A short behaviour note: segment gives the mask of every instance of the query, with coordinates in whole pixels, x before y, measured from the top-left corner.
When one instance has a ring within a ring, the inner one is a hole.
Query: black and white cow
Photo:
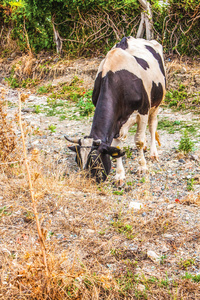
[[[165,94],[165,88],[166,82],[162,46],[154,40],[148,41],[131,37],[125,37],[111,49],[101,63],[98,70],[94,85],[92,100],[96,108],[95,111],[90,135],[81,139],[76,140],[65,137],[70,141],[78,144],[69,148],[76,152],[76,162],[84,169],[88,169],[91,176],[95,178],[97,182],[104,181],[109,173],[111,168],[111,163],[110,156],[117,158],[116,180],[122,182],[125,177],[125,172],[122,163],[122,157],[125,153],[120,148],[122,141],[125,139],[130,128],[133,124],[137,123],[137,131],[135,137],[135,141],[139,154],[140,171],[145,171],[147,168],[143,150],[146,145],[145,132],[148,123],[151,139],[150,154],[152,158],[158,158],[158,155],[155,142],[157,125],[157,116],[159,106]]]

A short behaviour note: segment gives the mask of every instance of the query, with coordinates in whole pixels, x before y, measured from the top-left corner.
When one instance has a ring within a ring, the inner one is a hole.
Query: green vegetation
[[[191,178],[191,179],[187,181],[187,190],[190,191],[194,190],[194,180],[195,182],[194,178]]]
[[[178,90],[171,90],[166,93],[165,97],[165,101],[169,106],[170,107],[179,107],[179,109],[184,108],[185,108],[185,104],[181,102],[188,98],[188,95],[186,91],[186,87],[184,85],[180,84]]]
[[[110,224],[114,227],[116,231],[125,235],[128,239],[132,239],[134,237],[132,233],[133,229],[133,227],[131,225],[127,224],[125,224],[122,220],[118,219],[120,220],[114,221]]]
[[[138,25],[141,15],[142,8],[138,0],[90,0],[86,1],[54,0],[49,1],[31,0],[12,1],[6,0],[0,0],[0,24],[2,28],[1,37],[3,49],[1,55],[6,56],[12,53],[13,48],[28,51],[38,52],[42,50],[48,50],[55,49],[54,36],[56,30],[61,37],[63,42],[62,49],[64,53],[76,56],[79,55],[90,56],[105,52],[119,39],[126,35],[136,36]],[[198,19],[199,0],[169,0],[167,4],[161,4],[159,0],[151,0],[154,25],[154,29],[158,40],[162,42],[165,52],[171,52],[189,55],[199,55],[200,48]],[[8,47],[8,43],[7,38],[9,32],[9,41],[13,42],[12,47]]]
[[[127,158],[131,158],[132,154],[132,150],[130,146],[125,147],[127,146],[123,147],[124,151],[125,150]]]
[[[120,191],[113,191],[113,194],[116,195],[123,195],[124,191],[122,190]]]
[[[46,94],[52,91],[53,89],[52,85],[50,84],[46,85],[48,86],[41,86],[37,89],[37,93],[41,95],[42,94]]]
[[[187,259],[185,260],[181,259],[181,261],[179,263],[180,268],[186,269],[187,271],[187,268],[195,264],[195,260],[193,259]]]
[[[46,105],[34,105],[35,113],[39,113],[41,112],[46,114],[46,116],[59,116],[59,120],[62,121],[67,118],[74,119],[79,119],[83,117],[89,117],[94,111],[94,106],[91,99],[92,97],[92,90],[86,90],[83,86],[82,88],[83,82],[79,78],[75,76],[69,85],[65,83],[58,86],[54,87],[50,84],[38,88],[37,91],[38,94],[48,94],[47,103]],[[75,107],[74,103],[75,101]]]
[[[191,139],[188,134],[187,130],[184,130],[184,131],[179,144],[179,148],[178,149],[186,154],[193,150],[193,146],[194,144],[191,140]]]
[[[167,256],[166,255],[162,255],[160,258],[160,263],[161,265],[165,264]]]
[[[53,133],[57,132],[56,131],[56,126],[52,124],[50,125],[49,125],[48,129]]]
[[[77,104],[77,106],[79,110],[80,116],[90,116],[94,111],[94,106],[91,100],[92,95],[92,91],[88,91],[88,92],[84,94],[84,97],[81,97]]]
[[[173,134],[177,131],[185,130],[189,133],[194,135],[197,133],[197,129],[200,128],[199,124],[197,122],[193,122],[193,124],[188,124],[188,123],[184,121],[183,121],[176,120],[178,121],[172,121],[167,118],[163,118],[163,119],[158,121],[158,125],[157,129],[160,130],[166,130],[168,133]]]
[[[198,283],[200,282],[200,274],[194,275],[191,274],[186,272],[185,276],[183,276],[183,278],[188,279],[190,279],[195,282]]]

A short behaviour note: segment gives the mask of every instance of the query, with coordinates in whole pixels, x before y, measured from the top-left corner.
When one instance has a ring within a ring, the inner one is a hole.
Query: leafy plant
[[[178,149],[181,151],[183,151],[185,154],[191,151],[192,151],[194,143],[191,140],[188,134],[187,130],[184,130],[183,134],[180,141]]]
[[[193,259],[187,259],[185,260],[181,259],[180,263],[179,261],[179,266],[182,268],[187,270],[187,268],[195,264],[195,260]]]
[[[35,105],[35,113],[37,114],[41,112],[41,108],[40,105]]]
[[[187,181],[187,189],[188,191],[192,191],[194,188],[193,189],[194,184],[194,180],[195,182],[194,178],[191,178],[191,179]]]
[[[48,129],[53,133],[57,132],[56,131],[56,126],[52,124],[50,125],[49,125]]]
[[[79,110],[80,116],[87,116],[91,115],[91,112],[92,114],[94,110],[94,106],[91,100],[92,92],[93,91],[88,91],[90,92],[85,93],[84,97],[81,98],[77,104],[77,106]]]
[[[132,150],[130,146],[126,147],[123,147],[124,151],[125,150],[127,158],[131,158],[132,154]]]

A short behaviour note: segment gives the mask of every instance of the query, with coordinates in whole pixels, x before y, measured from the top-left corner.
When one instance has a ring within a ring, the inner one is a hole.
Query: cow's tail
[[[161,146],[160,140],[159,139],[159,135],[157,131],[155,133],[156,142],[157,141],[159,146]]]

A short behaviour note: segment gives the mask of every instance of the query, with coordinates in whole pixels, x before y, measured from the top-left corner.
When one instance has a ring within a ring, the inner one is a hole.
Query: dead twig
[[[19,124],[21,132],[22,142],[23,146],[24,158],[27,174],[28,177],[29,187],[32,203],[35,217],[37,229],[38,231],[39,239],[42,251],[43,258],[43,262],[45,267],[46,274],[48,277],[48,268],[47,263],[45,246],[43,237],[40,224],[39,221],[37,209],[35,201],[32,183],[29,167],[28,162],[26,149],[25,142],[24,133],[22,125],[21,114],[21,97],[20,93],[18,93],[19,105]]]

